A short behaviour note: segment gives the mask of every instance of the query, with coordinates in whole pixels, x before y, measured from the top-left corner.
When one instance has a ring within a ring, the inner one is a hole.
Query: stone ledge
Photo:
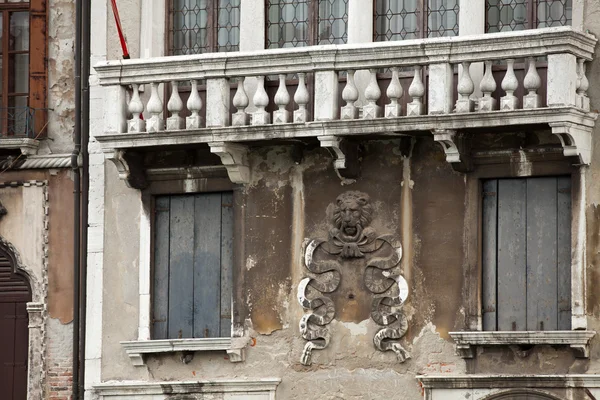
[[[596,333],[595,331],[579,331],[572,330],[568,331],[476,331],[454,332],[449,333],[455,342],[457,354],[465,358],[474,358],[474,347],[479,346],[497,346],[520,345],[561,345],[570,346],[579,358],[589,358],[589,342]]]
[[[134,366],[141,366],[145,365],[145,355],[172,352],[187,352],[210,351],[226,351],[231,362],[240,362],[244,361],[245,355],[245,347],[248,341],[248,337],[236,338],[226,337],[228,338],[215,338],[181,339],[150,340],[134,341],[124,341],[120,342]]]
[[[23,155],[36,155],[40,142],[39,140],[27,138],[1,137],[0,140],[0,149],[19,149]]]
[[[201,393],[237,393],[244,394],[249,393],[270,395],[274,393],[281,380],[277,378],[260,378],[256,379],[230,380],[207,380],[184,382],[106,382],[93,386],[94,391],[101,396],[118,396],[124,398],[130,398],[126,396],[145,395],[178,394]]]

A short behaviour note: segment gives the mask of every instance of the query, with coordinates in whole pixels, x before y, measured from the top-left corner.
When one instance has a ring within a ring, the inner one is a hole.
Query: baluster
[[[289,122],[289,113],[286,108],[290,101],[290,96],[286,86],[286,74],[279,74],[279,86],[274,98],[274,103],[280,108],[273,112],[273,120],[274,124],[281,124]]]
[[[307,122],[308,118],[308,114],[307,105],[309,101],[309,94],[307,89],[305,80],[306,76],[305,73],[298,73],[299,81],[298,86],[295,93],[294,98],[295,103],[299,105],[299,109],[293,112],[294,122]]]
[[[171,116],[167,118],[167,130],[179,130],[184,129],[185,123],[184,118],[179,115],[183,110],[183,103],[179,94],[178,89],[178,81],[172,81],[171,83],[172,89],[171,96],[167,104],[167,108],[171,115]]]
[[[342,92],[342,99],[346,102],[345,106],[341,107],[341,119],[358,119],[358,109],[355,105],[355,102],[358,100],[359,94],[357,87],[356,87],[354,78],[355,72],[354,70],[349,70],[347,73],[347,81],[345,86]]]
[[[524,96],[523,101],[523,109],[534,108],[539,108],[541,105],[541,98],[537,91],[541,86],[541,79],[536,69],[535,59],[529,56],[528,61],[529,64],[527,73],[524,79],[524,88],[528,90],[528,94]]]
[[[497,89],[497,85],[493,76],[492,71],[492,61],[485,61],[485,72],[481,82],[480,83],[480,89],[483,93],[483,97],[479,101],[479,111],[492,111],[496,109],[496,99],[492,97],[492,93]]]
[[[187,108],[192,114],[186,118],[186,129],[198,129],[202,127],[202,118],[199,114],[202,107],[202,100],[198,92],[198,83],[196,79],[191,81],[192,86],[190,95],[187,102]]]
[[[588,79],[586,75],[586,68],[584,59],[577,59],[578,69],[577,73],[578,75],[576,93],[577,102],[577,106],[581,108],[586,111],[590,111],[590,101],[587,95],[587,91],[589,87],[589,83]]]
[[[265,110],[269,103],[269,98],[267,93],[265,89],[265,76],[257,76],[257,89],[253,99],[254,106],[258,109],[253,114],[252,125],[262,125],[270,123],[270,114]]]
[[[233,99],[233,104],[236,108],[237,112],[233,114],[232,119],[232,126],[240,126],[249,125],[250,115],[245,111],[249,104],[249,99],[245,91],[244,82],[245,84],[245,77],[238,77],[237,89]]]
[[[474,109],[474,101],[470,97],[474,91],[474,84],[472,79],[470,75],[470,62],[462,62],[462,70],[460,78],[457,87],[459,98],[456,103],[454,112],[461,113],[472,112]]]
[[[507,70],[501,84],[502,89],[506,92],[505,96],[501,97],[501,110],[514,110],[518,108],[518,98],[514,94],[518,87],[518,81],[514,72],[514,59],[507,59]]]
[[[147,110],[151,116],[147,122],[147,131],[150,133],[155,132],[159,132],[164,130],[164,120],[160,116],[163,110],[163,103],[159,95],[158,90],[158,83],[151,83],[151,95],[147,105]]]
[[[392,77],[389,85],[387,89],[386,94],[390,100],[390,104],[385,105],[385,117],[388,118],[398,117],[401,116],[401,105],[399,104],[399,100],[403,94],[403,90],[399,78],[399,69],[396,67],[391,68],[392,72]]]
[[[378,85],[376,74],[376,69],[370,69],[370,80],[365,90],[365,97],[367,101],[367,104],[363,106],[363,119],[370,119],[377,118],[381,116],[381,107],[376,104],[377,100],[381,97],[381,91]]]
[[[423,102],[423,97],[425,93],[425,88],[421,78],[421,66],[414,66],[414,77],[412,82],[409,88],[408,92],[412,99],[412,102],[407,105],[407,116],[415,116],[422,115],[424,111]]]
[[[132,119],[128,120],[127,129],[128,133],[135,133],[144,132],[146,127],[145,121],[139,117],[143,111],[144,107],[139,94],[139,88],[138,84],[132,84],[133,89],[133,93],[130,101],[128,107],[129,112],[132,114]]]

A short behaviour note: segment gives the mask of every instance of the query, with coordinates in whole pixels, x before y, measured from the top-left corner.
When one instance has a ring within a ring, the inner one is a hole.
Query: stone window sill
[[[154,340],[122,341],[121,344],[128,355],[133,365],[137,366],[141,366],[145,365],[145,356],[149,354],[180,352],[191,353],[201,351],[226,351],[231,362],[240,362],[244,361],[245,355],[245,348],[248,341],[247,337],[237,338],[226,337],[224,338],[177,339]],[[184,362],[189,362],[189,358],[183,357]]]
[[[479,346],[542,345],[562,345],[570,347],[578,358],[589,358],[589,342],[596,333],[595,331],[583,331],[573,330],[571,331],[475,331],[453,332],[449,333],[455,342],[457,354],[464,358],[473,358],[475,353],[474,347]]]

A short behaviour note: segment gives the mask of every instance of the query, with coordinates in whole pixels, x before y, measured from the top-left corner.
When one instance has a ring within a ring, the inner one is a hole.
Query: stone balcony
[[[205,146],[219,156],[233,182],[243,183],[249,180],[247,153],[251,147],[267,142],[314,142],[330,150],[335,159],[334,166],[342,178],[352,178],[353,148],[357,141],[370,138],[431,135],[442,146],[448,162],[468,169],[470,153],[463,138],[479,133],[546,130],[559,137],[563,154],[577,164],[589,164],[593,128],[597,114],[591,111],[587,90],[586,63],[592,60],[596,38],[568,27],[561,27],[507,33],[350,45],[333,45],[259,51],[108,61],[95,66],[100,85],[105,87],[105,134],[96,138],[104,150],[117,165],[123,177],[128,179],[133,159],[127,153],[150,149]]]

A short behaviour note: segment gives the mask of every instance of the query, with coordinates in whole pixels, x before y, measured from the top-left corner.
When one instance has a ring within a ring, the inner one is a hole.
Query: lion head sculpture
[[[371,223],[373,211],[369,196],[365,193],[357,191],[347,191],[337,197],[333,213],[334,235],[338,237],[345,242],[356,242],[361,238],[364,229]]]

